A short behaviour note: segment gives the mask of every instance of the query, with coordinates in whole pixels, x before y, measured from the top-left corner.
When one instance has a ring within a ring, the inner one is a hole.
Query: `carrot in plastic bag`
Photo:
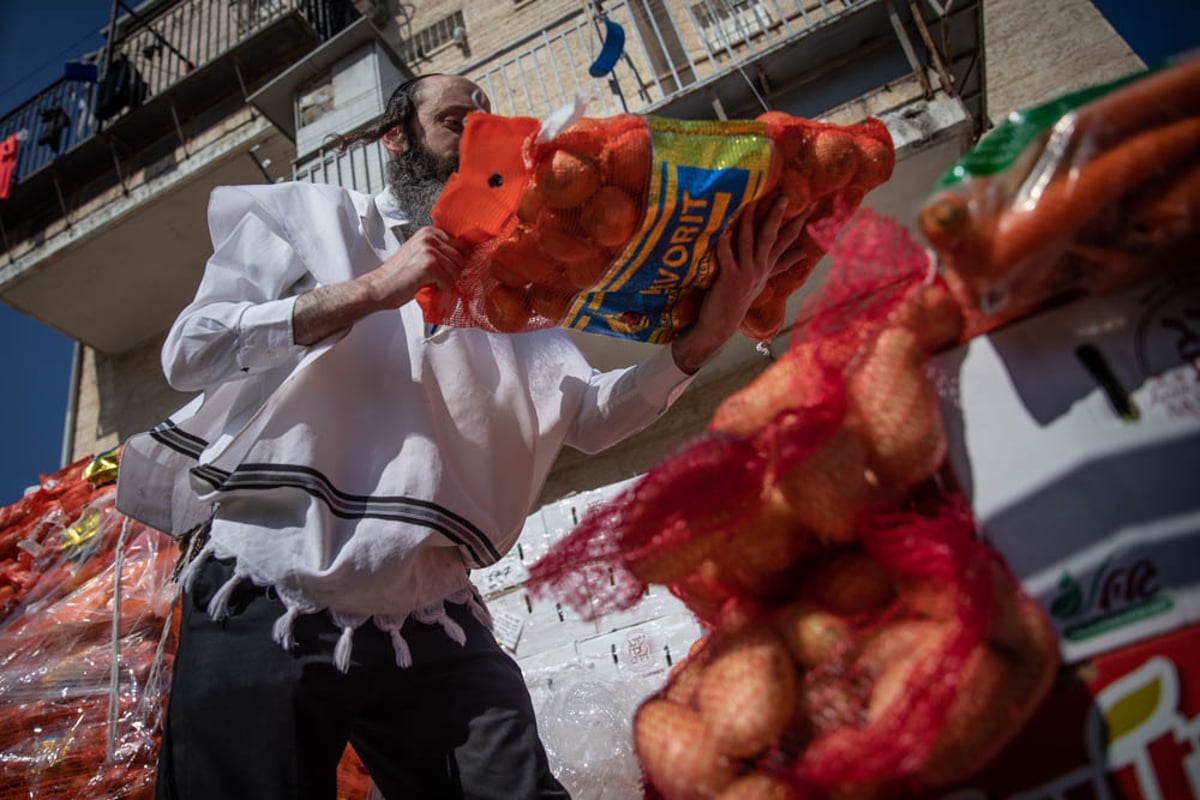
[[[176,626],[164,631],[164,620],[176,596],[170,577],[175,555],[172,539],[121,516],[114,510],[109,478],[93,469],[99,459],[87,459],[46,478],[38,489],[0,515],[0,537],[15,536],[6,552],[5,574],[17,579],[11,611],[0,623],[0,768],[7,797],[135,798],[152,796],[161,700],[172,663]],[[120,571],[115,562],[118,541],[123,541]],[[121,584],[119,609],[114,605],[118,572]]]
[[[986,138],[942,180],[941,188],[924,203],[918,214],[918,224],[942,261],[948,282],[970,314],[972,336],[1045,306],[1077,296],[1113,291],[1154,273],[1182,266],[1200,235],[1197,224],[1200,180],[1192,177],[1200,156],[1200,55],[1148,73],[1074,94],[1011,118]]]

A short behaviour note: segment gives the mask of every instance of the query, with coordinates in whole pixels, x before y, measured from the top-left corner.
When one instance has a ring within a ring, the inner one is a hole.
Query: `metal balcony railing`
[[[334,185],[361,192],[372,194],[382,191],[387,181],[387,165],[389,156],[379,142],[354,144],[344,150],[334,147],[320,149],[314,156],[295,166],[293,176],[295,180]]]
[[[586,114],[600,118],[623,112],[721,117],[726,111],[713,88],[721,80],[738,85],[750,102],[729,110],[729,116],[756,114],[770,106],[760,67],[770,62],[773,75],[795,81],[821,79],[804,85],[814,116],[904,75],[916,75],[928,93],[931,89],[914,41],[925,41],[927,60],[946,73],[954,91],[979,91],[981,47],[978,30],[981,0],[788,0],[606,0],[602,17],[576,11],[460,70],[488,92],[494,114],[543,118],[580,95],[592,98]],[[386,154],[376,145],[356,146],[346,151],[324,149],[297,166],[293,177],[372,192],[382,189]],[[588,71],[607,41],[609,21],[619,26],[624,35],[623,52],[611,71],[596,78]],[[868,60],[870,54],[859,51],[861,45],[889,50],[891,61],[873,74],[877,82],[849,76],[848,63]],[[826,87],[841,80],[851,96],[837,99]],[[936,20],[931,29],[917,16],[923,12]],[[690,94],[697,101],[683,105],[679,99]],[[909,36],[904,27],[914,25],[920,30]]]
[[[495,113],[541,117],[568,102],[578,91],[595,97],[594,115],[601,116],[624,112],[652,112],[687,86],[704,81],[720,73],[745,69],[764,53],[824,24],[829,24],[855,7],[852,0],[623,0],[605,3],[603,18],[576,13],[469,68],[468,74],[489,92]],[[624,51],[612,72],[594,79],[588,69],[607,39],[607,22],[618,24],[625,37]]]
[[[853,3],[842,0],[669,0],[622,0],[604,3],[603,18],[575,11],[462,70],[485,90],[491,99],[493,114],[543,117],[580,95],[592,98],[587,114],[602,117],[624,112],[650,112],[690,85],[723,70],[737,70],[752,62],[761,51],[797,36],[802,31],[834,18]],[[386,155],[378,145],[359,145],[344,151],[325,149],[295,168],[295,178],[372,192],[383,188]],[[622,57],[610,73],[594,78],[588,70],[601,51],[609,35],[606,20],[619,26],[625,37]]]
[[[16,134],[20,141],[13,179],[19,183],[116,123],[124,116],[149,103],[292,13],[299,12],[321,42],[330,38],[359,16],[350,0],[183,0],[144,15],[132,11],[121,17],[115,27],[116,37],[107,53],[107,70],[102,62],[94,65],[97,76],[61,79],[0,119],[0,141]]]

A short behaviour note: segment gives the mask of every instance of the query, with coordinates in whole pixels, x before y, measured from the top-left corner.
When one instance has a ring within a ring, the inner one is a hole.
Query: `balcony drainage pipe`
[[[75,439],[75,427],[77,418],[78,396],[83,357],[83,346],[77,339],[73,344],[72,362],[67,395],[67,403],[63,431],[60,458],[60,469],[72,463]]]

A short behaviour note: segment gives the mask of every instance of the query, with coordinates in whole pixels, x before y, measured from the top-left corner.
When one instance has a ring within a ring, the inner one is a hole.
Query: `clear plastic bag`
[[[1194,55],[1154,70],[1063,97],[1044,105],[1009,116],[945,176],[918,212],[920,228],[937,253],[950,286],[968,314],[968,336],[973,336],[1038,310],[1079,296],[1101,294],[1128,286],[1152,274],[1192,265],[1200,232],[1200,55]]]
[[[44,479],[36,490],[0,514],[0,540],[8,544],[4,566],[13,590],[0,629],[0,798],[149,798],[153,793],[158,728],[166,694],[175,633],[171,624],[176,593],[170,579],[176,556],[172,539],[120,515],[114,508],[115,492],[111,480],[88,459]]]
[[[171,668],[178,640],[177,587],[172,578],[179,552],[177,540],[122,515],[115,509],[115,452],[83,460],[43,478],[39,486],[15,504],[0,509],[0,707],[0,800],[148,800],[153,796],[162,719],[170,689]],[[358,756],[348,747],[338,767],[339,797],[343,800],[380,800]]]
[[[552,771],[575,800],[626,800],[641,793],[641,771],[633,746],[631,721],[638,704],[657,688],[650,680],[600,676],[586,666],[567,664],[559,668],[530,673],[526,677],[530,684],[547,686],[537,712],[539,729]]]

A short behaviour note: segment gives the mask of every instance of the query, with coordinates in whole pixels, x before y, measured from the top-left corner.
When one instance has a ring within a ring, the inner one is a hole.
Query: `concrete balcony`
[[[8,198],[0,203],[0,232],[5,256],[0,261],[0,300],[105,354],[120,353],[160,331],[193,291],[208,243],[202,220],[210,188],[228,182],[259,182],[289,175],[290,145],[271,125],[247,112],[245,95],[337,33],[358,16],[349,0],[279,0],[229,3],[224,0],[150,1],[117,20],[99,82],[62,79],[0,120],[0,140],[14,134],[20,138],[15,174]],[[262,167],[269,161],[284,168],[273,176]]]

